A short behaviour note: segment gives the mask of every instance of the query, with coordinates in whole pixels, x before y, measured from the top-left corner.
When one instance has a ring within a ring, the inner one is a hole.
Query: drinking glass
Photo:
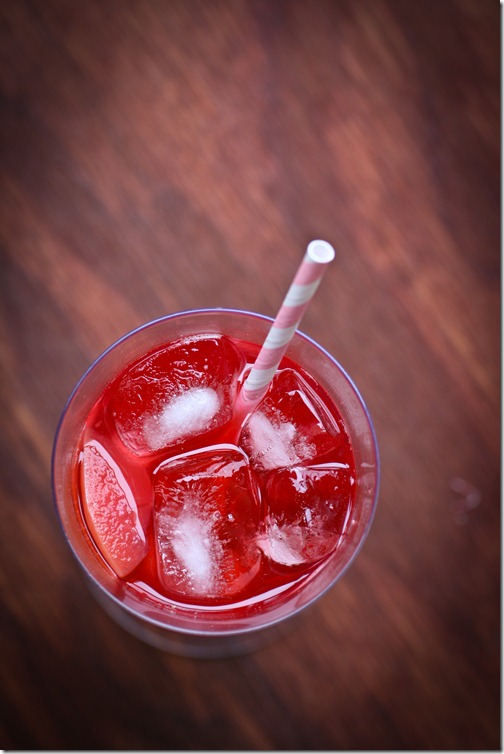
[[[251,600],[229,606],[197,607],[181,603],[163,604],[148,585],[131,587],[126,580],[116,577],[97,554],[84,524],[78,501],[78,467],[81,437],[88,415],[110,381],[135,360],[153,349],[184,337],[205,333],[220,334],[262,345],[273,320],[256,313],[225,309],[203,309],[172,314],[148,323],[125,335],[99,356],[77,383],[66,404],[55,437],[52,462],[53,493],[57,511],[67,541],[97,600],[118,623],[141,639],[163,650],[193,657],[222,657],[254,650],[276,639],[289,629],[296,617],[334,585],[355,558],[370,528],[377,500],[379,479],[378,449],[372,421],[356,386],[336,360],[310,337],[297,332],[291,342],[286,355],[306,370],[326,392],[341,414],[352,444],[356,470],[356,494],[344,544],[320,564],[297,586],[280,593],[268,593]]]

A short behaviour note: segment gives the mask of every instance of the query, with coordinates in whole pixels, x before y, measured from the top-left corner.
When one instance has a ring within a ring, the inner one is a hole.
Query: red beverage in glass
[[[125,626],[155,645],[185,653],[209,656],[253,649],[268,628],[277,627],[321,594],[347,567],[368,531],[376,499],[378,470],[375,438],[368,414],[353,384],[333,359],[310,339],[297,334],[260,404],[249,415],[237,416],[235,406],[237,396],[272,321],[244,312],[212,310],[179,314],[147,325],[118,342],[95,363],[74,391],[64,414],[55,445],[53,470],[56,501],[69,542],[105,607]]]

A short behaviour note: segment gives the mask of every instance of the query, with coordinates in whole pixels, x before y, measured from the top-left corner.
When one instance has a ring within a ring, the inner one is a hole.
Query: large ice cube
[[[224,336],[197,336],[183,339],[156,351],[129,369],[112,392],[107,411],[123,443],[134,453],[141,456],[167,448],[222,427],[231,419],[238,377],[244,367],[244,359],[229,339]]]
[[[301,376],[292,369],[285,369],[277,372],[265,397],[248,419],[241,433],[239,444],[248,454],[254,467],[262,471],[290,466],[304,462],[311,462],[321,459],[329,453],[338,448],[341,442],[341,431],[337,423],[327,413],[316,394]]]
[[[254,577],[260,567],[261,554],[256,541],[259,519],[259,503],[257,490],[245,454],[237,447],[230,445],[218,445],[171,458],[159,466],[155,473],[154,531],[157,550],[157,565],[159,577],[166,589],[182,598],[193,597],[224,601],[234,598]]]
[[[288,566],[313,563],[325,557],[336,548],[342,539],[349,520],[352,506],[354,479],[349,464],[334,463],[303,467],[295,467],[270,472],[265,483],[265,502],[266,512],[264,529],[259,539],[259,544],[265,555],[277,563]]]

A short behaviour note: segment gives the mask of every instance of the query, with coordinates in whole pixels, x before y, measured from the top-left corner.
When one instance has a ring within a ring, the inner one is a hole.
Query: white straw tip
[[[311,261],[321,264],[326,264],[332,261],[335,257],[335,250],[328,242],[321,240],[312,240],[307,247],[307,255]]]

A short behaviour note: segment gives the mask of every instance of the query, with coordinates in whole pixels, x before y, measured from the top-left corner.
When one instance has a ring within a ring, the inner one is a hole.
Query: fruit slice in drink
[[[83,511],[85,519],[96,545],[107,562],[118,576],[125,577],[141,562],[147,553],[148,547],[141,517],[145,522],[149,515],[149,503],[152,498],[147,478],[145,482],[143,494],[137,498],[144,501],[143,514],[139,509],[131,487],[118,464],[98,440],[90,440],[84,445],[81,462],[81,483]],[[141,483],[141,469],[136,476],[137,490]]]

